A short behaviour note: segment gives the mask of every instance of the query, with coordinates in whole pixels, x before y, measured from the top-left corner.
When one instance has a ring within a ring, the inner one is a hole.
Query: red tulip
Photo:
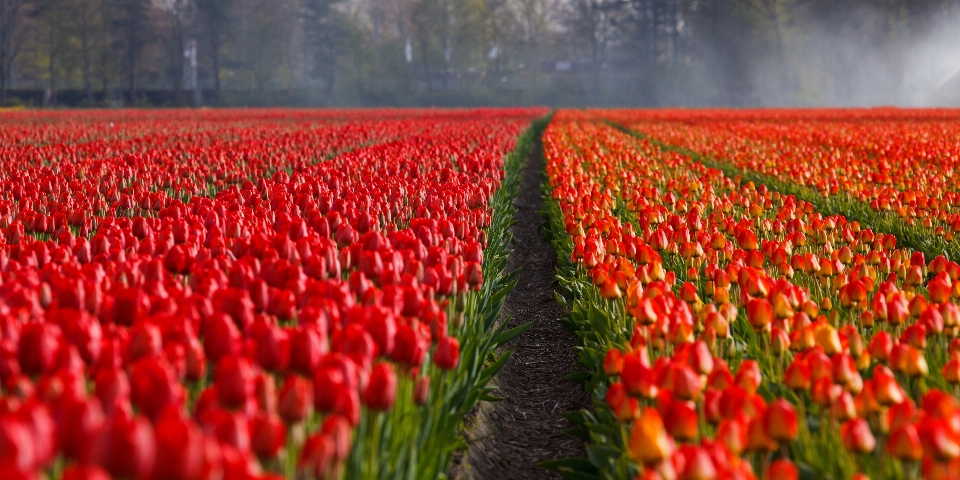
[[[395,344],[395,340],[397,332],[397,325],[396,320],[392,314],[385,311],[379,314],[368,316],[364,321],[363,325],[364,329],[370,336],[376,344],[381,355],[389,356],[392,352]]]
[[[603,366],[606,374],[611,376],[620,374],[624,363],[624,358],[623,354],[619,349],[611,348],[606,353]]]
[[[184,401],[184,390],[177,380],[171,368],[167,363],[156,358],[145,358],[132,365],[130,371],[130,401],[150,418],[155,418],[166,406],[178,406]]]
[[[305,327],[298,327],[290,332],[290,369],[307,376],[312,375],[319,364],[324,354],[328,353],[328,347],[326,342],[319,329],[307,326]]]
[[[362,325],[356,323],[347,326],[342,332],[339,337],[334,336],[334,341],[342,341],[339,351],[345,354],[364,370],[368,370],[379,353],[377,345],[368,332],[364,329]]]
[[[755,452],[766,452],[775,450],[778,444],[767,433],[767,429],[765,428],[763,416],[754,416],[749,421],[747,428],[747,438],[746,451]]]
[[[918,461],[922,458],[923,452],[923,448],[916,428],[910,424],[906,424],[896,429],[892,429],[887,440],[887,449],[894,458],[903,461]]]
[[[338,467],[338,463],[336,459],[336,445],[334,441],[330,436],[319,433],[309,437],[301,451],[301,455],[298,461],[298,470],[305,473],[306,476],[320,480],[332,478],[339,478]]]
[[[763,476],[764,480],[799,480],[799,469],[790,460],[780,459],[772,462]]]
[[[750,420],[743,417],[743,421],[735,419],[729,419],[721,421],[716,431],[715,438],[725,446],[729,451],[735,455],[739,455],[745,450],[747,442],[747,426],[743,423]]]
[[[605,397],[607,404],[612,411],[615,417],[622,422],[626,422],[635,419],[639,411],[639,404],[635,398],[630,397],[622,383],[613,383],[608,388]]]
[[[72,400],[64,403],[58,422],[57,436],[60,447],[64,454],[76,460],[83,462],[90,461],[92,452],[89,440],[95,436],[105,421],[103,409],[99,400],[95,396],[85,400]]]
[[[759,365],[755,360],[744,360],[741,364],[735,378],[735,383],[743,388],[751,394],[756,392],[762,380],[762,376]]]
[[[38,375],[49,372],[55,365],[57,352],[59,351],[61,342],[61,329],[55,325],[50,323],[31,322],[24,325],[21,331],[18,348],[18,358],[21,370],[26,375]]]
[[[751,298],[747,305],[747,319],[755,330],[764,330],[773,320],[773,305],[770,304],[770,301],[764,298]]]
[[[256,343],[256,361],[262,369],[271,372],[277,372],[286,370],[290,362],[291,351],[289,337],[286,330],[278,327],[266,326],[254,340]]]
[[[924,454],[933,458],[939,461],[945,461],[960,458],[960,439],[958,439],[955,431],[944,420],[931,417],[924,417],[917,425],[917,433],[923,448]]]
[[[62,475],[62,480],[110,480],[110,476],[108,472],[96,465],[90,464],[74,464],[65,468]]]
[[[214,381],[217,388],[218,399],[222,405],[228,408],[241,408],[255,393],[255,386],[256,371],[251,362],[245,358],[234,356],[225,356],[218,362],[214,375]]]
[[[792,404],[781,398],[771,402],[766,411],[764,417],[764,426],[769,437],[775,441],[780,442],[789,442],[795,439],[798,434],[798,421],[796,412]]]
[[[153,429],[149,421],[142,417],[118,412],[106,423],[98,436],[94,441],[94,458],[97,464],[103,467],[114,477],[144,478],[152,471],[156,457],[156,446]]]
[[[251,447],[254,454],[263,459],[275,458],[286,444],[286,428],[283,422],[278,416],[269,414],[261,413],[251,421],[250,425]]]
[[[845,449],[854,453],[868,453],[872,451],[877,443],[866,421],[861,418],[855,418],[844,422],[841,426],[840,431],[841,441]]]
[[[459,342],[456,338],[450,337],[444,337],[439,340],[435,351],[434,362],[440,369],[447,370],[451,370],[455,369],[459,361],[460,350],[459,349]]]
[[[629,395],[639,398],[646,398],[651,399],[656,398],[658,391],[657,380],[654,371],[644,364],[645,362],[643,355],[640,351],[634,351],[623,357],[623,365],[621,375],[622,383]]]
[[[374,366],[370,376],[369,382],[364,393],[363,399],[368,408],[377,411],[386,411],[391,409],[395,400],[397,385],[397,379],[391,364],[386,362],[380,362]]]
[[[699,420],[696,408],[694,404],[686,401],[675,400],[670,402],[663,416],[663,421],[666,428],[672,437],[679,441],[693,441],[698,437],[699,427]]]
[[[670,390],[675,397],[682,400],[695,401],[699,399],[703,385],[701,381],[701,377],[691,368],[686,364],[672,363],[667,369],[664,375],[662,386]]]
[[[285,422],[289,424],[299,423],[308,417],[313,407],[313,388],[309,380],[303,378],[297,375],[288,375],[278,396],[278,413]]]
[[[192,479],[200,478],[203,462],[204,439],[203,434],[197,426],[187,419],[180,418],[178,414],[172,411],[161,415],[155,426],[156,450],[156,460],[153,472],[153,478],[157,480]]]
[[[179,244],[171,248],[166,254],[164,258],[164,267],[173,274],[184,275],[189,274],[193,261],[192,256],[185,245]]]
[[[400,325],[397,330],[396,341],[393,351],[389,357],[396,362],[413,367],[422,365],[428,345],[423,336],[412,327],[408,325]]]
[[[203,348],[205,355],[210,362],[217,363],[222,357],[235,355],[240,352],[241,337],[240,333],[235,323],[226,314],[214,314],[206,320],[203,327]]]
[[[422,405],[426,403],[429,397],[430,383],[430,377],[424,377],[418,378],[415,384],[413,395],[414,402],[418,405]]]
[[[705,448],[692,445],[683,445],[678,453],[684,456],[683,466],[680,472],[680,478],[687,479],[710,480],[721,478],[713,457]]]
[[[317,369],[313,376],[314,395],[313,396],[315,408],[321,412],[329,412],[335,409],[338,399],[344,395],[347,388],[346,380],[342,371],[336,368],[327,366]]]
[[[26,473],[35,469],[38,462],[36,448],[33,444],[33,439],[30,428],[26,422],[9,414],[0,416],[0,459],[6,465],[13,468],[15,472]]]

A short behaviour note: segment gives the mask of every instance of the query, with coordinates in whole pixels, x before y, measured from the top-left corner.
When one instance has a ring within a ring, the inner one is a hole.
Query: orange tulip
[[[754,452],[774,451],[777,447],[777,442],[772,439],[768,434],[764,424],[764,420],[762,416],[756,416],[751,419],[748,425],[747,432],[747,443],[746,450]]]
[[[675,448],[673,442],[669,437],[666,431],[660,414],[654,408],[645,408],[638,419],[634,424],[630,434],[628,449],[629,456],[639,463],[648,466],[652,466],[670,457],[673,453]]]
[[[751,394],[755,394],[762,380],[762,375],[760,371],[759,364],[753,360],[746,360],[742,362],[735,378],[735,383]]]
[[[792,390],[797,391],[808,390],[812,384],[811,370],[805,361],[799,358],[795,358],[786,369],[783,380],[785,385]]]

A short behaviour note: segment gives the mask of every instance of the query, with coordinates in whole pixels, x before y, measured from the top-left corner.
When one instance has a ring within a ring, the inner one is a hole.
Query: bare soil
[[[541,461],[585,456],[584,441],[567,433],[573,425],[562,416],[565,412],[578,410],[589,405],[589,397],[578,384],[562,378],[577,369],[574,348],[578,342],[577,337],[558,322],[561,312],[555,300],[556,253],[539,229],[547,221],[539,214],[543,202],[541,188],[545,175],[542,147],[538,138],[524,167],[521,188],[515,203],[517,224],[511,229],[515,239],[509,269],[519,269],[518,283],[506,300],[502,315],[510,327],[533,321],[531,328],[504,347],[513,350],[513,354],[494,380],[501,402],[483,402],[476,411],[466,435],[469,448],[465,456],[455,460],[452,476],[461,480],[502,479],[557,479],[560,475],[536,466]]]

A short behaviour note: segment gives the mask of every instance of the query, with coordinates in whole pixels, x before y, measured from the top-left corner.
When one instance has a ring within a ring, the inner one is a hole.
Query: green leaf
[[[572,436],[588,441],[591,439],[590,431],[586,428],[573,428],[565,431]]]
[[[494,344],[497,346],[501,346],[507,343],[523,333],[532,326],[532,322],[527,322],[511,329],[499,333],[494,340]]]
[[[561,378],[565,379],[563,380],[568,380],[576,382],[581,383],[585,382],[591,378],[590,372],[582,371],[576,371],[568,374]]]
[[[587,314],[587,319],[590,325],[599,333],[603,335],[609,332],[609,319],[606,313],[595,306],[591,305]]]
[[[512,353],[512,350],[506,352],[502,355],[493,363],[482,371],[481,376],[481,384],[485,384],[496,375],[496,374],[503,366],[509,358]]]
[[[579,458],[568,458],[570,459],[551,460],[538,463],[538,466],[561,474],[568,479],[596,479],[599,472],[595,466],[585,459]]]
[[[502,401],[506,399],[506,397],[497,396],[489,393],[485,393],[480,396],[480,401],[493,402],[498,402]]]

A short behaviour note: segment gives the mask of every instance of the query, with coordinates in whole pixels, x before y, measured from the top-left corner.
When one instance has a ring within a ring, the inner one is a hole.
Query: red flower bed
[[[382,435],[371,426],[395,419],[376,414],[403,405],[423,405],[459,364],[461,331],[483,280],[487,229],[491,224],[490,198],[502,181],[504,159],[538,111],[516,110],[440,112],[358,111],[254,111],[16,114],[0,118],[5,145],[0,153],[2,173],[0,283],[0,465],[11,478],[37,478],[45,472],[65,478],[244,478],[301,473],[316,479],[370,473],[382,452],[364,443],[360,459],[356,445]],[[389,427],[414,436],[422,426],[397,423]]]

